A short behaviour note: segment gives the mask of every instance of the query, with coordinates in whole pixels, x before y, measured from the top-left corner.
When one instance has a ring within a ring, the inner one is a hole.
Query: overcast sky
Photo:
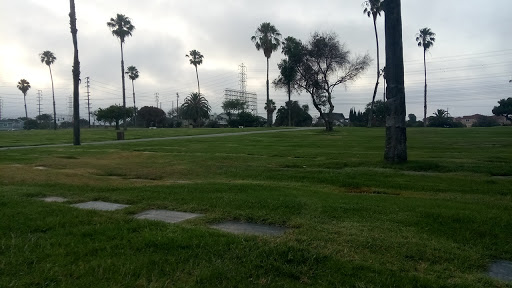
[[[165,0],[109,0],[76,1],[79,54],[81,65],[82,84],[80,93],[82,117],[86,118],[86,100],[85,77],[90,77],[90,94],[92,110],[122,102],[119,40],[112,35],[106,23],[118,13],[129,16],[136,29],[126,41],[124,53],[126,66],[135,65],[141,73],[135,84],[137,107],[156,105],[155,93],[159,93],[162,108],[167,112],[176,102],[176,93],[180,93],[180,103],[189,93],[197,90],[195,70],[184,55],[194,48],[204,55],[204,63],[198,68],[202,92],[209,101],[214,112],[220,113],[225,88],[239,89],[238,67],[242,62],[247,66],[248,90],[258,94],[258,113],[264,116],[266,62],[262,51],[257,51],[250,39],[258,25],[269,21],[278,28],[284,37],[291,36],[307,41],[313,32],[335,32],[354,56],[368,53],[375,59],[376,48],[372,20],[362,13],[362,0],[319,0],[315,1],[289,0],[270,1],[228,0],[189,0],[185,1]],[[512,40],[509,36],[512,23],[512,0],[479,1],[445,0],[402,0],[402,6],[407,112],[422,117],[423,95],[423,50],[416,45],[415,36],[420,28],[429,27],[437,34],[435,45],[427,55],[429,116],[437,109],[448,109],[452,117],[478,113],[489,115],[499,99],[512,97]],[[69,114],[69,99],[72,93],[72,73],[73,49],[69,25],[69,0],[18,0],[2,2],[0,14],[0,97],[3,103],[2,118],[16,118],[24,115],[23,95],[15,86],[22,77],[28,80],[33,88],[27,94],[28,117],[35,117],[38,113],[37,91],[42,90],[42,113],[52,113],[50,76],[47,66],[40,62],[39,54],[45,50],[53,51],[58,60],[52,67],[56,91],[57,114],[63,117]],[[371,99],[375,80],[376,61],[357,81],[335,90],[335,111],[347,115],[350,108],[362,109]],[[270,78],[275,79],[278,74],[277,64],[283,56],[280,50],[271,55]],[[285,91],[271,89],[271,97],[280,107],[287,99]],[[382,60],[384,56],[384,15],[378,19]],[[307,94],[291,96],[314,109]],[[132,105],[132,85],[127,77],[127,105]],[[377,98],[382,100],[382,84]]]

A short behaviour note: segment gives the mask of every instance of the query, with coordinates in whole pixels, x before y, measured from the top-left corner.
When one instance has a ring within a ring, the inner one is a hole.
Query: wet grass
[[[321,131],[305,131],[163,141],[103,145],[0,151],[0,287],[253,287],[511,287],[485,276],[486,267],[495,259],[512,260],[512,151],[512,130],[508,127],[475,129],[408,129],[409,163],[401,165],[388,165],[382,161],[384,130],[347,128],[328,134]],[[234,235],[208,228],[210,224],[231,220],[274,225],[291,228],[284,236],[278,238]],[[133,219],[133,215],[148,209],[166,209],[206,214],[205,216],[174,225]],[[123,210],[110,212],[78,210],[68,204],[97,200],[133,205]],[[59,196],[69,199],[69,203],[45,203],[37,199],[46,196]]]

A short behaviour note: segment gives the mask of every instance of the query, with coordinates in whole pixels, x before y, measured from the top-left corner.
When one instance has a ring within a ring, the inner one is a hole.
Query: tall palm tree
[[[288,101],[286,104],[288,108],[288,126],[292,126],[291,119],[291,104],[292,106],[291,95],[293,90],[297,90],[296,80],[298,75],[298,67],[300,63],[302,56],[303,46],[301,41],[293,37],[289,36],[284,39],[282,46],[282,52],[287,58],[282,60],[278,65],[280,71],[280,75],[273,81],[273,85],[277,88],[286,88],[288,96]]]
[[[134,126],[136,123],[136,110],[137,112],[136,104],[134,86],[134,81],[139,78],[139,73],[138,69],[134,66],[129,66],[128,68],[127,66],[127,71],[124,73],[128,75],[128,76],[132,82],[133,99],[134,119]]]
[[[41,53],[40,56],[41,63],[42,63],[46,64],[49,68],[51,79],[52,86],[53,106],[53,114],[54,130],[58,129],[57,128],[56,121],[56,106],[55,102],[54,85],[52,73],[51,66],[57,59],[53,52],[46,50]]]
[[[406,119],[406,107],[404,81],[403,44],[402,29],[402,19],[401,0],[385,0],[384,10],[385,16],[385,47],[386,63],[385,74],[387,86],[386,97],[386,131],[384,159],[390,163],[398,163],[407,162],[408,157],[407,152],[407,131],[405,117]]]
[[[80,130],[79,95],[80,73],[80,65],[78,53],[78,47],[76,21],[76,15],[75,4],[74,0],[70,0],[70,11],[69,15],[70,19],[70,28],[72,36],[72,40],[74,49],[74,56],[72,72],[73,76],[73,145],[81,145],[80,136]]]
[[[288,110],[288,126],[292,126],[291,123],[291,106],[292,104],[291,99],[291,95],[293,87],[293,83],[297,77],[297,70],[295,66],[287,59],[283,59],[278,65],[278,69],[280,70],[280,75],[273,81],[273,85],[277,88],[282,88],[286,89],[288,96],[288,100],[286,103]]]
[[[22,79],[18,82],[17,87],[23,94],[24,96],[25,115],[25,117],[28,119],[27,107],[26,102],[26,95],[28,91],[31,87],[29,82],[25,79]]]
[[[125,78],[123,49],[123,45],[126,38],[132,36],[132,33],[135,29],[134,25],[131,23],[131,19],[122,14],[117,14],[115,18],[111,18],[109,22],[107,22],[107,26],[111,29],[112,34],[118,38],[119,38],[121,47],[121,63],[122,81],[122,85],[123,105],[124,111],[126,111],[126,107],[125,84]],[[124,126],[124,130],[126,130],[126,114],[123,118]]]
[[[181,106],[180,110],[181,115],[186,119],[192,120],[196,127],[199,125],[201,119],[208,119],[211,108],[208,102],[205,97],[198,93],[193,92],[186,98],[185,98],[184,102]]]
[[[267,60],[267,70],[266,91],[267,95],[266,102],[266,107],[269,106],[270,97],[269,96],[269,59],[271,56],[272,52],[277,51],[281,43],[281,34],[274,25],[268,22],[264,22],[255,30],[255,35],[251,37],[252,42],[254,43],[257,50],[263,50],[265,56]],[[270,127],[272,126],[272,117],[273,113],[272,109],[267,109],[267,126]]]
[[[423,47],[424,55],[424,67],[425,77],[424,98],[424,127],[428,126],[427,125],[427,81],[426,58],[426,53],[433,45],[435,41],[435,36],[437,35],[433,32],[432,32],[430,28],[426,27],[427,28],[420,29],[420,31],[416,36],[416,42],[418,43],[418,47]]]
[[[375,99],[378,89],[379,84],[379,80],[383,72],[380,69],[380,60],[379,45],[378,34],[376,26],[376,21],[378,16],[380,16],[383,9],[381,5],[383,0],[369,0],[364,2],[363,3],[364,9],[363,13],[372,18],[373,20],[374,30],[375,34],[377,51],[376,50],[377,56],[377,78],[373,94],[369,116],[368,123],[368,127],[371,127],[371,124],[373,116],[373,110]]]
[[[197,66],[202,64],[204,56],[198,51],[196,50],[191,50],[188,55],[185,56],[189,58],[190,58],[190,64],[194,66],[196,71],[196,75],[198,86],[198,93],[201,94],[200,92],[200,88],[198,74],[198,70]]]

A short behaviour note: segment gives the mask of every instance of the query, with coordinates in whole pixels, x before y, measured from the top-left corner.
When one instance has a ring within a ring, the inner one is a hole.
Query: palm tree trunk
[[[377,52],[377,78],[373,94],[369,116],[368,123],[368,128],[371,128],[372,124],[373,116],[373,112],[376,95],[378,90],[380,75],[380,60],[378,36],[377,31],[376,24],[376,20],[374,17],[374,28],[376,40]]]
[[[76,19],[75,4],[74,0],[70,0],[70,21],[71,31],[74,49],[74,60],[72,72],[73,76],[73,145],[80,145],[80,126],[79,103],[79,93],[80,71],[80,64],[78,56],[77,33],[76,23]]]
[[[288,93],[288,126],[290,127],[292,126],[291,121],[291,109],[292,105],[291,100],[291,83],[288,83],[287,91]]]
[[[427,79],[426,62],[426,49],[424,49],[424,65],[425,79],[424,96],[424,119],[423,117],[424,123],[424,127],[428,126],[427,125]]]
[[[387,162],[394,163],[407,162],[407,156],[406,113],[404,79],[403,46],[402,31],[401,0],[386,0],[384,6],[385,15],[386,77],[387,86],[386,117],[386,137],[384,158]]]
[[[24,97],[24,103],[26,119],[27,121],[28,119],[27,107],[26,102],[26,93],[27,92],[23,93]]]
[[[266,93],[267,99],[266,103],[267,113],[267,127],[272,127],[272,114],[270,105],[269,90],[269,59],[267,56],[267,72],[266,89]]]
[[[136,125],[136,115],[137,111],[136,106],[135,96],[134,87],[134,80],[132,80],[132,86],[133,96],[133,100],[134,108],[133,106],[134,112],[134,128]]]
[[[53,104],[53,114],[54,126],[54,130],[58,129],[57,128],[56,121],[56,107],[55,100],[54,89],[54,85],[52,73],[51,67],[52,66],[48,65],[50,72],[51,80],[52,84],[52,88]]]
[[[198,69],[196,64],[195,66],[196,71],[196,75],[198,86],[198,94],[200,94],[200,87],[198,75]]]
[[[122,81],[122,85],[123,105],[123,130],[127,130],[126,115],[126,104],[125,85],[125,81],[124,64],[123,47],[123,43],[121,40],[121,63]]]

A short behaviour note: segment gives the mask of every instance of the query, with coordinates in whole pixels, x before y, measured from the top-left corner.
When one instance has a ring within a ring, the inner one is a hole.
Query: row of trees
[[[100,108],[93,113],[98,121],[116,125],[116,129],[120,129],[120,123],[122,123],[125,128],[128,124],[128,120],[133,121],[134,126],[140,124],[146,127],[156,126],[154,127],[163,127],[165,122],[166,114],[162,109],[150,106],[145,106],[139,109],[135,107],[125,107],[118,105],[112,105],[106,108]],[[179,109],[172,110],[168,113],[171,118],[173,117],[177,120],[181,119],[190,121],[191,124],[196,127],[201,126],[204,120],[209,118],[211,108],[207,100],[200,94],[196,92],[192,92],[184,101],[184,102]]]

